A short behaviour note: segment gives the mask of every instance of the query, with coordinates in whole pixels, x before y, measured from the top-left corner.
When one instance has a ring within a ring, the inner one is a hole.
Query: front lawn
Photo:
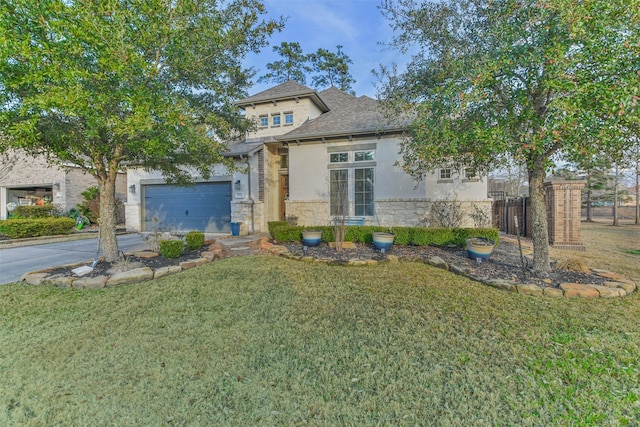
[[[233,257],[152,282],[94,291],[78,291],[20,285],[0,286],[0,425],[288,425],[637,425],[640,420],[640,308],[638,294],[613,300],[557,299],[528,297],[496,290],[421,264],[395,264],[350,268],[308,264],[267,256]]]

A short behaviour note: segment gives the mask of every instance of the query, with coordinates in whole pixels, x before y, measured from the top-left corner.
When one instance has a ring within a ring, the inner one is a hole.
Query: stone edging
[[[524,295],[555,297],[611,298],[628,296],[637,290],[637,284],[633,281],[611,272],[603,270],[592,270],[599,276],[609,280],[604,282],[604,285],[592,284],[562,283],[559,288],[546,287],[500,279],[488,279],[474,275],[464,267],[446,263],[442,258],[435,256],[424,260],[420,258],[399,257],[389,253],[384,261],[369,259],[353,259],[340,265],[355,266],[363,266],[390,263],[409,262],[422,263],[445,270],[495,288]],[[49,269],[25,273],[20,280],[32,285],[48,284],[63,288],[88,289],[98,289],[125,284],[131,284],[154,279],[173,274],[208,263],[223,256],[222,245],[215,244],[210,246],[210,251],[202,253],[203,257],[182,262],[178,265],[163,267],[153,270],[149,266],[116,273],[110,276],[82,277],[73,277],[49,274],[55,269]],[[297,261],[331,265],[335,260],[306,256],[294,255],[284,246],[274,245],[260,238],[259,249],[274,255]],[[88,263],[61,266],[71,268],[82,266]],[[136,253],[137,257],[144,254]]]
[[[86,289],[98,289],[125,284],[132,284],[155,279],[173,274],[205,264],[222,257],[223,250],[221,246],[211,245],[209,251],[201,253],[202,257],[181,262],[177,265],[162,267],[154,270],[148,267],[143,267],[115,273],[109,276],[105,275],[90,277],[73,277],[62,275],[52,275],[50,272],[60,267],[25,273],[20,280],[32,285],[51,285],[63,288]],[[87,265],[87,262],[61,266],[63,268],[73,268]],[[143,257],[147,254],[152,254],[148,250],[134,253],[135,256]]]
[[[622,297],[629,295],[635,292],[637,288],[637,283],[609,271],[592,269],[595,274],[609,280],[604,282],[604,285],[592,284],[562,283],[559,288],[539,286],[535,284],[523,283],[500,279],[489,279],[474,275],[464,267],[448,263],[438,256],[431,257],[425,260],[421,258],[399,257],[389,253],[384,261],[356,259],[349,260],[341,265],[354,266],[374,265],[384,263],[413,262],[422,263],[449,271],[456,274],[495,288],[524,295],[555,297],[609,298]],[[310,263],[331,264],[335,262],[330,259],[316,258],[309,256],[294,255],[284,246],[274,246],[267,248],[270,252],[285,258]]]

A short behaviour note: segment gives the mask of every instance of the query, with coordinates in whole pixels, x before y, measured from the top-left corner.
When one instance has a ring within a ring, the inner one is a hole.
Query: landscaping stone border
[[[637,290],[638,285],[635,280],[630,280],[610,271],[596,269],[592,270],[595,274],[608,280],[603,285],[593,284],[563,283],[558,288],[498,279],[490,279],[474,275],[464,267],[448,263],[438,256],[431,257],[423,261],[421,258],[401,257],[388,253],[385,260],[363,259],[352,259],[346,262],[308,256],[294,255],[284,246],[271,244],[265,237],[258,239],[256,248],[262,252],[302,262],[331,265],[366,266],[388,263],[396,263],[405,262],[422,263],[451,272],[497,289],[524,295],[558,298],[611,298],[622,297],[632,294]],[[175,266],[162,267],[154,270],[148,267],[137,268],[122,272],[117,272],[110,276],[84,277],[73,277],[50,274],[54,269],[43,270],[26,273],[20,280],[32,285],[46,284],[64,288],[87,289],[97,289],[152,280],[205,264],[222,257],[223,253],[222,244],[212,244],[207,252],[202,252],[202,258],[185,261]],[[72,268],[87,264],[86,263],[62,266]],[[150,256],[149,251],[143,251],[139,257]]]
[[[423,261],[421,258],[401,257],[391,254],[386,255],[386,260],[360,259],[352,259],[346,262],[336,262],[330,259],[316,258],[308,256],[293,255],[285,246],[271,245],[267,242],[261,243],[260,247],[274,254],[288,259],[311,263],[316,263],[332,265],[363,266],[384,263],[394,263],[405,262],[422,263],[451,272],[497,289],[524,295],[539,296],[557,298],[570,298],[574,297],[589,298],[613,298],[626,296],[636,292],[638,284],[634,281],[623,277],[615,273],[604,270],[595,269],[591,270],[597,275],[609,280],[604,282],[604,285],[594,284],[563,283],[558,287],[546,287],[528,283],[519,283],[514,281],[495,279],[490,279],[472,274],[464,267],[448,263],[438,256],[431,257]]]
[[[50,273],[59,267],[25,273],[20,280],[32,285],[51,285],[63,288],[86,289],[99,289],[121,285],[138,283],[155,279],[173,274],[211,262],[222,257],[223,249],[218,243],[209,246],[209,251],[203,252],[202,257],[181,262],[177,265],[158,268],[154,270],[148,267],[142,267],[114,273],[110,275],[104,275],[89,277],[74,277]],[[146,251],[132,253],[141,258],[159,255],[154,252]],[[64,268],[73,268],[86,265],[86,263],[75,264],[60,266]]]

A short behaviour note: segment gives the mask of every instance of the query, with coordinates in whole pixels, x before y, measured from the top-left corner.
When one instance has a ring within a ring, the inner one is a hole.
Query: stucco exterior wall
[[[486,178],[468,180],[454,173],[451,180],[440,180],[437,173],[428,174],[422,181],[416,181],[395,164],[399,159],[399,138],[373,138],[356,138],[328,143],[307,143],[299,145],[290,144],[289,149],[290,197],[287,203],[287,214],[298,217],[298,223],[304,225],[323,225],[329,223],[329,178],[331,169],[352,169],[362,167],[372,167],[374,171],[374,185],[375,215],[365,217],[365,224],[387,226],[426,226],[430,224],[430,209],[434,201],[454,200],[459,206],[459,210],[463,212],[462,226],[473,226],[473,221],[469,215],[473,210],[475,205],[490,212],[491,203],[486,194]],[[342,164],[330,164],[330,154],[337,152],[351,152],[366,147],[375,151],[375,160],[371,162],[349,162]],[[349,189],[349,216],[354,216],[354,192],[352,182]]]
[[[258,104],[246,107],[245,111],[246,117],[254,121],[258,127],[256,131],[247,133],[247,138],[265,137],[281,135],[290,131],[298,127],[308,120],[318,117],[322,112],[309,98],[304,99],[279,101],[274,104],[270,102]],[[279,113],[281,117],[281,124],[277,126],[272,125],[272,117],[274,113]],[[259,127],[260,123],[259,119],[261,115],[267,115],[269,123],[267,127]],[[285,112],[293,112],[293,124],[285,124]]]

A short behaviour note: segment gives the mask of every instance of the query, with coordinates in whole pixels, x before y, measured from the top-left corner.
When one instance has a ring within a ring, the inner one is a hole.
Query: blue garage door
[[[177,187],[166,185],[143,185],[145,231],[186,231],[197,230],[205,232],[229,232],[231,217],[231,182],[216,182],[214,183],[199,183],[189,187]]]

